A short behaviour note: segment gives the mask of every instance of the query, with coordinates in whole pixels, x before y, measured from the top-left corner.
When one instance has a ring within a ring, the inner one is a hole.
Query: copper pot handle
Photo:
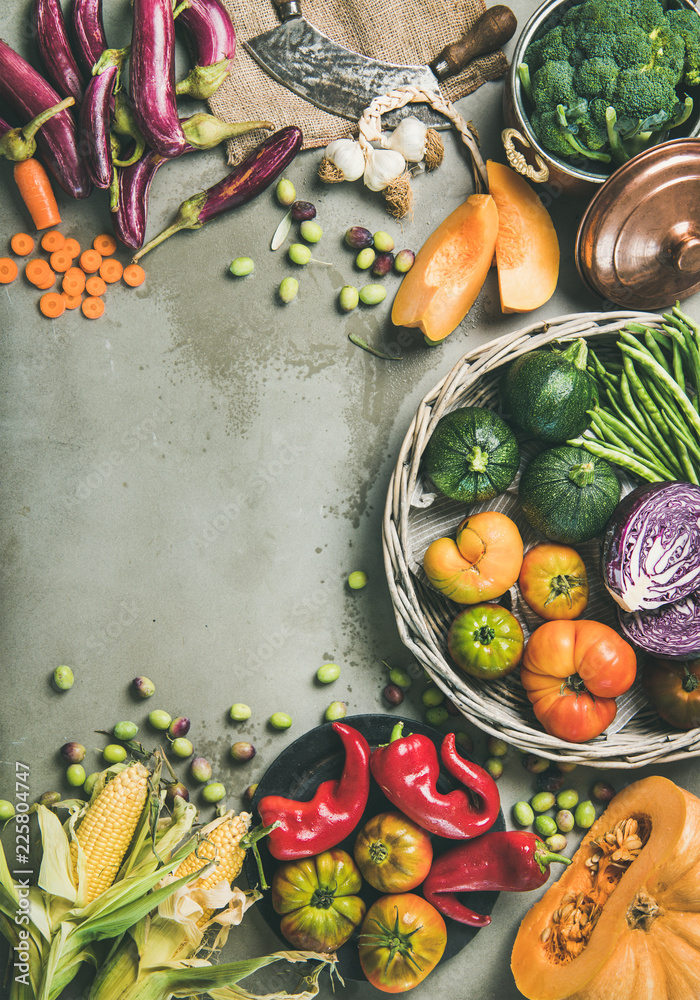
[[[511,167],[535,183],[545,183],[549,178],[549,168],[537,152],[535,156],[537,169],[528,164],[523,154],[513,146],[513,140],[517,139],[525,148],[531,148],[530,145],[517,129],[509,127],[504,129],[501,134],[501,138],[508,161]]]

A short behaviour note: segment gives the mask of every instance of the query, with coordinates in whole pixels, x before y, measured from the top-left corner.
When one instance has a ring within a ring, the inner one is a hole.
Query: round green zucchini
[[[621,490],[619,481],[611,464],[579,448],[568,446],[560,446],[539,452],[527,465],[520,480],[518,492],[521,508],[529,523],[549,540],[569,544],[573,544],[591,539],[602,531],[620,500]]]
[[[450,498],[468,503],[487,501],[504,492],[514,479],[519,466],[520,450],[513,431],[495,412],[483,407],[462,407],[446,414],[440,419],[424,450],[423,457],[423,470],[441,493]]]
[[[588,347],[580,337],[564,350],[535,350],[520,356],[506,370],[500,386],[501,411],[515,426],[546,444],[559,444],[579,435],[591,423],[587,412],[599,402],[596,383],[586,370]]]

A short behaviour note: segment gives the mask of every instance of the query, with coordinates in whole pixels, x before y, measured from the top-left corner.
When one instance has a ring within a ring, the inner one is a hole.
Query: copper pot
[[[530,125],[517,70],[530,43],[558,24],[563,13],[581,0],[545,0],[526,24],[518,39],[504,89],[504,118],[506,126],[502,134],[502,141],[510,165],[535,183],[546,183],[556,193],[591,198],[613,171],[601,164],[599,172],[595,169],[597,165],[588,160],[581,164],[559,158],[542,147]],[[691,88],[690,93],[694,100],[694,110],[691,118],[668,137],[674,138],[700,135],[700,92],[700,88]],[[697,10],[692,0],[677,0],[678,5]]]

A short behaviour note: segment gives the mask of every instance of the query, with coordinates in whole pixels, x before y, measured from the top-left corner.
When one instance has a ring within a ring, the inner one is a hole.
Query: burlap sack
[[[353,0],[303,0],[304,16],[330,38],[364,55],[399,64],[427,64],[448,44],[459,38],[487,8],[482,0]],[[323,146],[333,139],[357,134],[357,123],[326,113],[300,98],[268,76],[244,49],[241,42],[271,29],[279,22],[271,0],[224,0],[236,29],[238,44],[232,74],[209,101],[212,113],[227,121],[263,120],[273,122],[277,128],[295,123],[304,134],[304,149]],[[440,91],[452,103],[471,93],[485,82],[503,76],[508,65],[505,55],[498,51],[475,60],[456,76],[442,82]],[[257,131],[240,137],[229,145],[229,162],[236,163],[259,142],[265,133]]]

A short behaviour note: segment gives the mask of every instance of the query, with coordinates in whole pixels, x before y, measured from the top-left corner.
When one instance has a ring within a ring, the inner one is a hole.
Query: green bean
[[[625,367],[630,389],[630,397],[635,393],[642,406],[641,412],[638,408],[636,413],[641,414],[640,426],[646,425],[652,438],[666,457],[672,461],[673,453],[668,442],[669,430],[661,413],[648,393],[642,380],[639,376],[631,359],[625,357]]]
[[[665,458],[654,446],[651,440],[641,433],[641,429],[629,426],[615,416],[598,410],[592,420],[593,424],[601,429],[601,433],[608,442],[617,446],[624,450],[631,450],[639,454],[644,458],[653,461],[661,467],[666,467]],[[670,468],[665,468],[671,478],[673,474]]]
[[[673,369],[672,374],[676,381],[680,386],[684,386],[686,382],[685,374],[683,364],[683,360],[680,346],[676,340],[673,341],[672,365]]]
[[[656,383],[650,382],[649,389],[666,418],[670,430],[676,438],[681,436],[687,448],[700,461],[700,446],[697,445],[687,424],[678,410],[673,407],[669,400],[668,394],[664,394],[661,388]]]
[[[680,452],[681,461],[687,480],[694,484],[699,485],[698,478],[688,454],[688,451],[682,439],[678,438],[677,444]]]
[[[571,439],[566,442],[570,446],[582,448],[592,454],[615,464],[649,482],[662,482],[668,480],[663,471],[627,453],[604,446],[588,438],[581,438]]]
[[[644,337],[647,348],[661,366],[665,368],[670,373],[668,362],[656,339],[650,330],[647,330]]]
[[[687,395],[683,390],[653,358],[650,360],[639,352],[625,344],[622,352],[634,360],[638,360],[660,382],[668,388],[675,401],[686,417],[697,435],[700,435],[700,416],[693,406]]]

